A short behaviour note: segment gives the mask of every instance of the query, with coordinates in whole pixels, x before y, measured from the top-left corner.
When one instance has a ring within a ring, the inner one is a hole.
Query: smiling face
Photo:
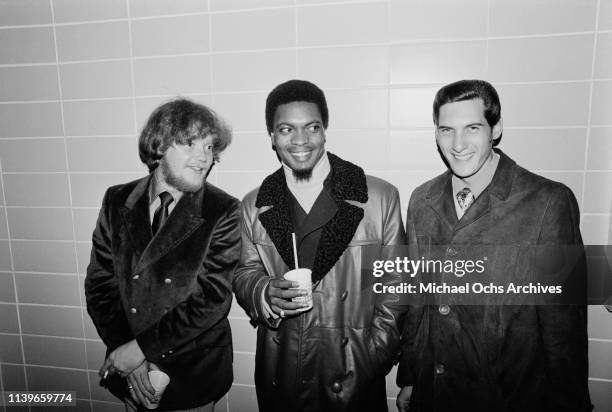
[[[491,128],[484,116],[484,105],[481,98],[444,104],[440,108],[436,133],[437,144],[451,169],[456,176],[463,179],[471,177],[480,170],[485,163],[492,158],[493,154],[492,150],[493,140],[498,138],[502,131],[502,124],[501,120]]]
[[[297,180],[309,180],[314,167],[325,152],[325,132],[320,112],[316,104],[308,102],[297,101],[278,106],[274,118],[271,140],[281,161],[292,169]]]
[[[173,143],[165,152],[156,171],[160,180],[182,192],[195,192],[202,188],[208,173],[213,163],[213,137],[209,135],[205,138],[200,137],[189,140],[187,144]]]

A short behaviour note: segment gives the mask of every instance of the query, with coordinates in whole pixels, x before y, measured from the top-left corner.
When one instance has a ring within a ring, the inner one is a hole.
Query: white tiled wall
[[[522,165],[569,185],[581,205],[583,237],[590,244],[611,244],[612,231],[612,0],[271,0],[0,0],[0,385],[6,389],[76,389],[79,399],[78,411],[123,411],[112,396],[98,387],[95,373],[105,352],[83,307],[83,279],[89,256],[91,233],[105,187],[142,176],[146,170],[138,161],[136,135],[153,108],[179,94],[211,106],[233,125],[234,141],[211,176],[211,181],[240,198],[278,166],[265,131],[264,106],[266,95],[274,85],[291,78],[309,79],[325,89],[331,111],[327,147],[399,187],[404,210],[413,188],[444,170],[432,135],[431,102],[440,85],[462,78],[484,78],[494,83],[501,95],[505,129],[501,147]],[[218,410],[235,412],[256,410],[253,380],[255,333],[241,308],[234,304],[230,314],[235,346],[235,383]],[[591,393],[598,412],[612,411],[612,315],[598,306],[589,308]],[[395,396],[394,373],[388,376],[388,396]]]

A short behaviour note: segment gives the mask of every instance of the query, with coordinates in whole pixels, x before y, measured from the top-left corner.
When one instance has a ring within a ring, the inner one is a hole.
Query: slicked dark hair
[[[280,105],[296,102],[306,102],[313,103],[317,105],[320,113],[324,128],[327,130],[329,114],[326,99],[323,91],[313,83],[307,81],[294,79],[283,83],[275,87],[269,94],[266,100],[265,114],[267,130],[270,135],[273,131],[274,126],[273,124],[276,111]]]
[[[435,125],[438,126],[440,107],[445,104],[476,99],[482,99],[484,106],[484,116],[488,124],[492,128],[498,123],[501,118],[501,107],[498,94],[494,87],[486,81],[482,80],[461,80],[442,87],[437,93],[434,99],[433,106],[433,120]],[[498,144],[502,137],[500,134],[499,138],[493,140],[493,147]]]
[[[184,98],[180,98],[164,104],[155,109],[149,118],[140,135],[139,142],[139,155],[142,162],[146,164],[150,172],[156,169],[166,150],[173,144],[186,144],[197,138],[205,138],[210,135],[213,137],[213,157],[215,162],[219,160],[219,155],[231,143],[231,128],[213,111],[205,106]]]

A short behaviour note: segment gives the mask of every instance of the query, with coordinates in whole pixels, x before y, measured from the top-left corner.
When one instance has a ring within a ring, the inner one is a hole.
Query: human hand
[[[149,368],[149,362],[145,361],[127,376],[127,382],[130,395],[135,402],[144,406],[146,406],[146,399],[151,403],[155,402],[155,391],[150,382],[148,374]]]
[[[413,386],[403,386],[397,396],[396,403],[399,412],[409,412],[409,405],[413,389]]]
[[[145,356],[135,339],[120,346],[109,354],[99,371],[99,376],[105,379],[109,374],[118,373],[120,376],[125,377],[145,361]]]
[[[308,292],[303,289],[290,289],[299,287],[299,282],[276,278],[272,278],[266,287],[265,292],[265,298],[269,305],[271,310],[282,318],[295,315],[301,313],[298,309],[310,306],[306,303],[298,302],[292,302],[291,299],[295,297],[306,296]]]

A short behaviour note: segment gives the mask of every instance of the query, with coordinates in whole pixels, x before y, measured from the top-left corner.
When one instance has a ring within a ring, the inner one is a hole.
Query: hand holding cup
[[[277,278],[273,278],[269,282],[265,292],[265,297],[273,312],[283,317],[296,315],[305,310],[310,306],[306,303],[293,301],[294,298],[304,297],[308,295],[308,291],[303,289],[298,289],[300,282]]]

